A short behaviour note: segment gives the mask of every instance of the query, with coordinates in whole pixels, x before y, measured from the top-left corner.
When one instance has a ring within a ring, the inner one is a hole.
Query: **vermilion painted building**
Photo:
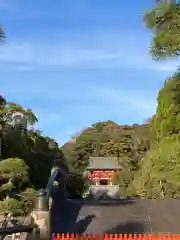
[[[114,173],[120,170],[121,170],[121,166],[118,163],[118,159],[115,157],[90,157],[89,160],[89,164],[87,169],[89,172],[89,179],[94,180],[92,181],[96,184],[94,185],[112,185],[112,178]]]

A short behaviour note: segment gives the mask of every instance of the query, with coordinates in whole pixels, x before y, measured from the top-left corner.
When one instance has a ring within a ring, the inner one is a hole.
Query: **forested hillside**
[[[72,168],[74,172],[83,173],[86,169],[87,164],[89,156],[117,156],[119,160],[119,164],[123,165],[123,172],[121,172],[121,176],[125,176],[129,179],[120,180],[117,176],[115,181],[122,181],[121,185],[124,185],[124,181],[129,181],[128,184],[133,180],[132,176],[134,175],[134,172],[138,170],[139,164],[141,160],[149,148],[149,124],[139,125],[135,124],[131,126],[126,125],[122,126],[115,123],[111,121],[106,121],[104,122],[99,122],[86,129],[78,136],[74,139],[65,144],[61,149],[63,150],[64,154]]]
[[[149,124],[139,125],[134,125],[130,126],[126,125],[119,125],[111,121],[106,121],[104,122],[99,122],[86,129],[78,136],[72,141],[70,141],[61,147],[63,151],[69,162],[73,162],[73,166],[80,171],[81,167],[83,172],[87,164],[87,159],[90,155],[93,156],[118,156],[120,161],[124,164],[129,166],[133,169],[137,167],[139,161],[147,150],[149,149]]]
[[[179,92],[180,80],[180,74],[178,70],[174,75],[166,80],[163,87],[159,92],[157,99],[157,107],[155,115],[143,125],[121,126],[111,121],[101,122],[97,123],[83,131],[81,134],[61,148],[74,171],[81,173],[85,170],[88,163],[89,156],[117,156],[119,160],[120,165],[123,166],[123,171],[117,173],[114,178],[114,182],[120,185],[120,193],[124,195],[139,196],[145,198],[175,198],[180,196],[180,124],[180,96]]]

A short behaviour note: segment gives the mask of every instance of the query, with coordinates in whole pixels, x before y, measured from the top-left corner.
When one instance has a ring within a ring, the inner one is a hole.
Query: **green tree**
[[[175,198],[180,196],[180,147],[179,140],[165,139],[155,148],[148,153],[143,161],[142,161],[140,170],[135,176],[134,180],[132,184],[134,186],[135,192],[134,194],[142,197],[151,198]]]
[[[8,158],[10,159],[1,160],[0,163],[0,201],[1,205],[4,210],[10,210],[13,212],[21,212],[23,207],[23,202],[21,198],[21,192],[23,192],[30,184],[28,172],[29,168],[28,167],[25,163],[24,160],[16,158]]]
[[[131,185],[132,180],[133,182],[134,175],[133,171],[131,171],[128,169],[124,169],[121,171],[119,171],[114,174],[113,178],[113,182],[114,184],[118,184],[120,187],[120,191],[122,194],[122,191],[124,195],[126,191],[127,194],[127,190],[130,183]]]
[[[156,114],[153,118],[151,124],[151,131],[153,135],[156,142],[160,142],[162,140],[167,137],[177,137],[179,136],[180,128],[180,91],[179,93],[180,85],[180,73],[178,72],[175,74],[165,82],[163,87],[159,92],[159,94],[157,100],[158,103],[157,108]]]
[[[11,193],[14,191],[18,193],[24,188],[25,188],[25,183],[29,183],[29,179],[28,172],[29,168],[28,167],[22,159],[14,158],[9,158],[11,159],[7,159],[0,161],[0,176],[1,182],[0,180],[1,185],[0,190],[0,198],[3,199],[7,199],[9,198]]]
[[[81,197],[83,193],[86,189],[87,188],[86,183],[83,178],[82,175],[76,173],[72,173],[68,175],[67,182],[67,189],[66,189],[69,196],[68,197],[72,198]]]
[[[2,102],[0,110],[1,120],[1,141],[2,139],[1,146],[1,159],[14,158],[22,158],[29,167],[29,176],[33,186],[37,189],[41,188],[46,186],[52,165],[55,158],[62,155],[62,151],[59,149],[58,145],[55,140],[45,136],[43,136],[43,133],[35,129],[34,125],[38,120],[34,113],[30,109],[26,109],[18,104],[8,102],[2,99],[1,103]],[[41,176],[39,173],[39,168],[43,173]]]
[[[144,157],[144,158],[140,163],[138,171],[135,174],[133,182],[129,186],[133,195],[137,195],[141,197],[150,198],[175,198],[180,196],[180,176],[179,172],[180,158],[180,148],[179,150],[180,142],[179,135],[180,131],[180,74],[179,71],[170,78],[166,80],[163,87],[159,92],[157,100],[157,106],[156,113],[153,117],[150,123],[150,127],[152,140],[151,148]]]
[[[58,158],[62,161],[62,165],[64,169],[68,169],[65,158],[56,141],[48,136],[44,136],[42,132],[39,131],[34,127],[38,120],[32,110],[26,109],[17,103],[9,102],[2,96],[0,98],[0,147],[1,151],[0,160],[0,202],[1,208],[15,209],[16,208],[25,211],[29,208],[29,205],[32,201],[32,194],[36,190],[46,187],[54,160]],[[17,199],[17,195],[21,195],[20,199]],[[16,200],[12,195],[16,194]],[[44,174],[39,174],[41,172]]]
[[[177,5],[173,4],[164,4],[160,3],[155,5],[155,7],[144,15],[144,19],[146,23],[147,27],[154,31],[154,36],[152,40],[150,54],[157,59],[167,57],[179,56],[180,52],[180,6],[178,3]]]

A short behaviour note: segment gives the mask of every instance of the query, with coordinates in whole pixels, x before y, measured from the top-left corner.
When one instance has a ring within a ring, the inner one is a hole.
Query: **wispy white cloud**
[[[40,65],[75,65],[88,63],[95,64],[99,61],[103,61],[114,60],[119,59],[121,54],[118,52],[109,52],[105,50],[85,49],[78,47],[70,45],[60,45],[62,44],[53,45],[43,44],[35,45],[27,43],[20,44],[10,44],[0,49],[0,62],[20,64],[27,64],[35,66]]]
[[[169,62],[171,63],[157,64],[155,64],[153,68],[154,70],[166,72],[172,72],[176,71],[179,67],[180,63],[171,62],[173,63]]]
[[[119,111],[123,111],[124,115],[127,108],[132,115],[135,113],[135,114],[139,114],[142,118],[143,119],[150,116],[155,113],[156,107],[156,100],[152,94],[149,94],[148,91],[143,90],[145,91],[132,90],[120,88],[116,89],[112,88],[102,88],[99,93],[100,97],[103,98],[106,103],[108,102],[115,106],[116,112],[117,110],[117,105],[119,109]]]
[[[129,90],[128,88],[118,87],[119,88],[97,86],[91,89],[91,93],[96,101],[87,103],[85,98],[83,103],[83,99],[81,105],[77,105],[69,109],[67,113],[63,113],[65,117],[69,114],[73,117],[68,126],[72,125],[71,126],[71,130],[65,128],[63,131],[58,133],[57,139],[61,139],[60,143],[63,143],[62,139],[66,141],[69,139],[79,130],[77,129],[82,129],[82,125],[86,127],[96,122],[101,121],[109,120],[110,119],[116,121],[120,124],[125,124],[142,123],[154,114],[156,110],[156,104],[155,97],[147,91]],[[63,138],[64,134],[67,137],[65,139]],[[66,134],[63,133],[65,130]]]
[[[18,65],[16,66],[12,66],[11,70],[16,71],[30,71],[34,70],[34,68],[30,66],[26,65]]]
[[[39,43],[24,43],[20,44],[14,43],[10,43],[0,49],[0,62],[6,65],[8,65],[11,70],[22,71],[26,71],[33,70],[40,67],[55,66],[79,66],[92,67],[117,68],[128,67],[142,69],[149,69],[155,71],[164,71],[171,72],[177,69],[177,62],[167,62],[161,63],[153,61],[150,57],[147,52],[140,48],[138,49],[134,48],[134,50],[128,50],[128,44],[124,45],[113,50],[108,46],[100,47],[84,47],[71,44],[59,43],[50,45],[45,43],[37,44]]]
[[[178,59],[164,60],[158,61],[160,60],[153,60],[148,54],[146,51],[140,48],[135,49],[134,47],[134,50],[130,51],[132,52],[128,54],[123,54],[123,60],[122,65],[127,67],[128,65],[129,67],[130,68],[141,69],[163,72],[171,72],[176,71],[179,66],[180,62],[179,63]]]
[[[19,103],[23,103],[25,107],[32,108],[39,120],[37,127],[42,130],[45,134],[54,136],[58,141],[60,143],[62,143],[72,136],[76,132],[84,126],[88,126],[95,122],[111,119],[117,119],[124,123],[132,123],[142,121],[148,118],[154,114],[156,106],[155,96],[146,89],[140,90],[134,89],[130,89],[128,87],[123,87],[119,85],[115,87],[110,85],[89,84],[87,83],[86,87],[82,87],[77,90],[77,82],[75,82],[74,87],[68,90],[61,91],[61,83],[55,87],[50,88],[48,83],[43,85],[42,81],[35,85],[31,82],[21,85],[11,85],[8,89],[8,85],[1,86],[1,91],[6,93],[5,96],[10,96],[12,101],[13,100]]]
[[[96,83],[88,83],[83,86],[78,83],[74,82],[74,87],[72,88],[63,87],[64,91],[60,91],[61,87],[57,87],[61,85],[61,83],[54,86],[47,83],[45,84],[41,81],[35,84],[31,82],[22,84],[17,86],[12,84],[13,87],[10,88],[5,84],[2,89],[6,95],[14,96],[20,96],[23,100],[32,104],[37,104],[32,108],[35,109],[40,104],[44,109],[43,111],[47,110],[49,114],[55,118],[59,119],[59,110],[58,104],[60,107],[60,112],[63,112],[63,114],[69,114],[70,108],[74,115],[78,111],[80,115],[82,115],[89,118],[97,116],[97,119],[102,113],[106,112],[106,107],[111,109],[110,111],[117,116],[126,115],[126,110],[131,113],[138,113],[139,117],[145,118],[151,116],[155,112],[156,106],[156,92],[152,92],[147,89],[137,90],[139,89],[130,89],[128,84],[126,87],[122,87],[120,83],[115,87],[112,85],[105,86],[101,84],[99,85]],[[43,112],[41,108],[40,114],[43,118],[46,122],[49,119],[48,114]],[[53,116],[51,111],[56,108],[57,109]],[[119,108],[122,110],[117,110]]]

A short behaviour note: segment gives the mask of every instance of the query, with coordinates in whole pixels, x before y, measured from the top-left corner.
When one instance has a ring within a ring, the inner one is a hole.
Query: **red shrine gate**
[[[89,163],[87,167],[88,175],[89,175],[89,179],[93,181],[95,183],[90,184],[91,188],[95,185],[107,185],[107,187],[111,187],[113,185],[112,180],[112,176],[118,171],[122,169],[118,162],[118,161],[117,157],[90,157],[89,159]],[[94,188],[97,190],[97,187]]]
[[[94,170],[92,171],[91,172],[89,176],[89,180],[90,179],[96,182],[96,184],[100,184],[105,185],[111,184],[113,174],[117,171],[109,170]]]

